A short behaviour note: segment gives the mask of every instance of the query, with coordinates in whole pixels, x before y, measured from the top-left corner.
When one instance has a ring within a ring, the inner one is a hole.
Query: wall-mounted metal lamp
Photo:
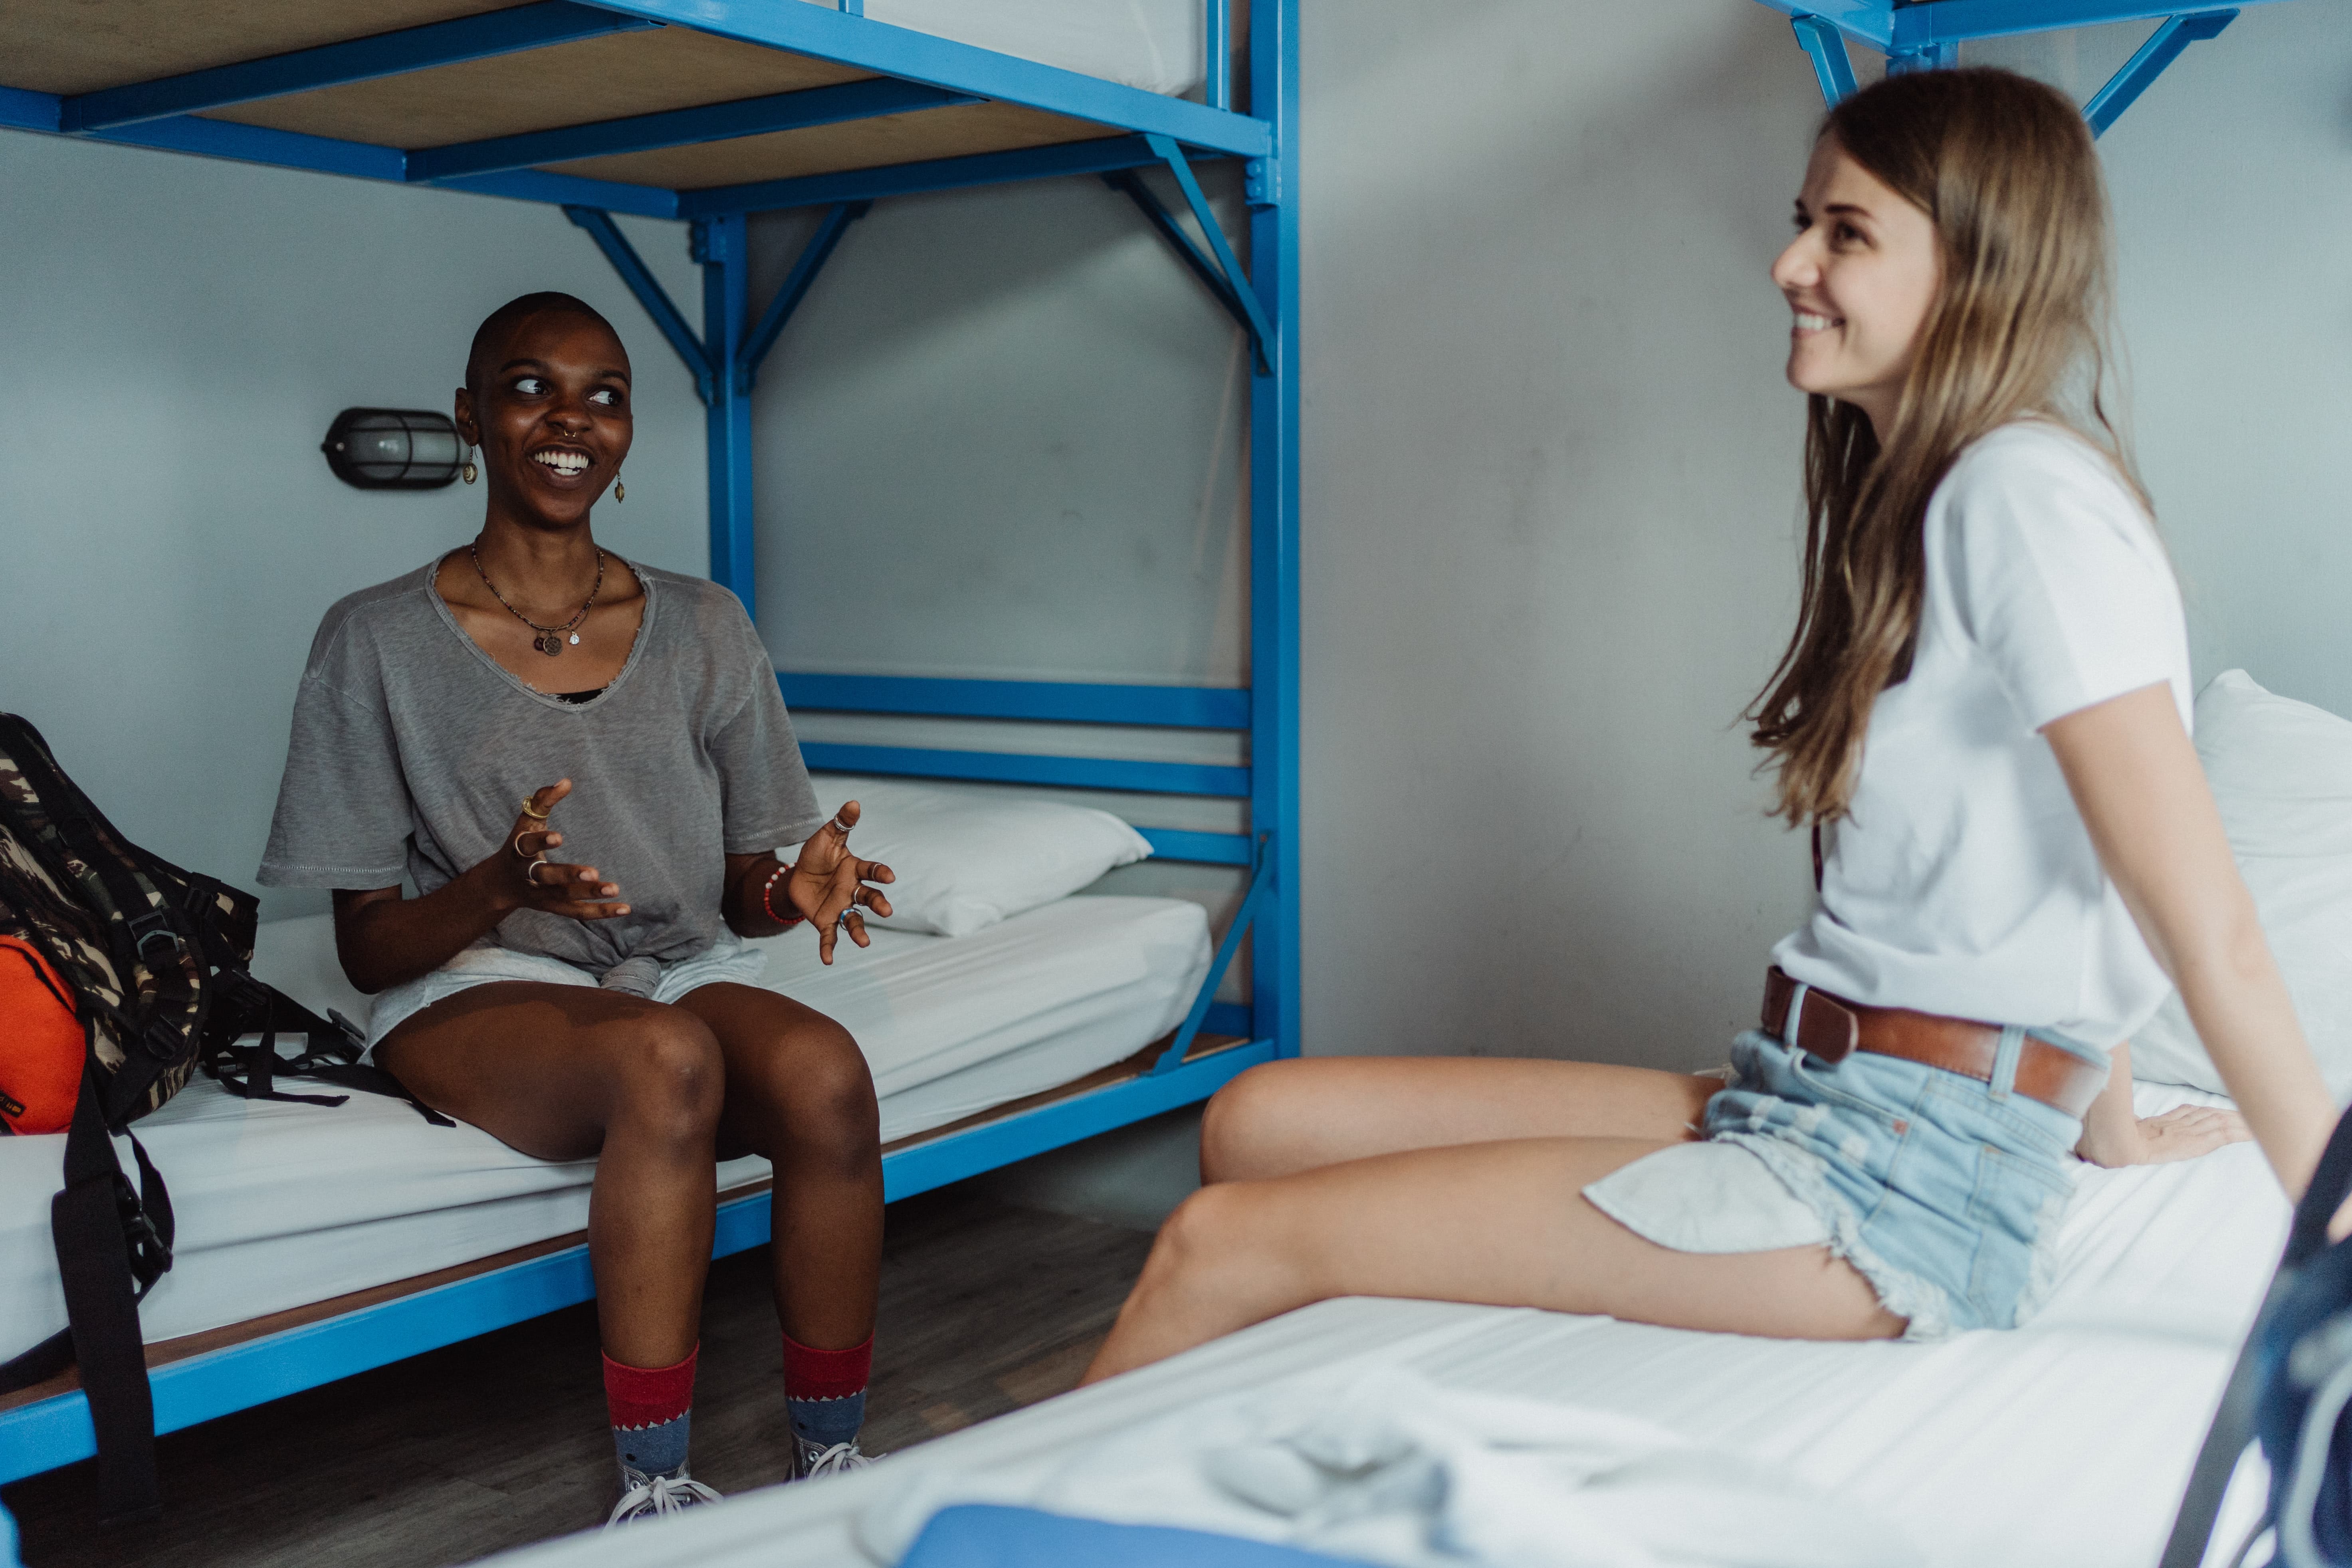
[[[435,412],[349,407],[336,416],[321,447],[335,476],[357,488],[420,489],[446,486],[457,476],[465,450],[451,418]]]

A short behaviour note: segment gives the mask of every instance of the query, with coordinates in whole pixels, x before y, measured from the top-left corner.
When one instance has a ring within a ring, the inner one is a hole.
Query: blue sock
[[[619,1465],[649,1477],[659,1474],[673,1474],[686,1464],[688,1453],[691,1415],[690,1410],[668,1421],[635,1427],[614,1426],[611,1431]]]
[[[803,1443],[823,1448],[855,1440],[862,1427],[866,1394],[862,1390],[842,1396],[809,1399],[787,1397],[788,1416],[794,1436]]]

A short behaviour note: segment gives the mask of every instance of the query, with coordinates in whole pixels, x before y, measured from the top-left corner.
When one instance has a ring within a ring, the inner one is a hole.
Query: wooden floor
[[[129,1568],[129,1564],[254,1568],[421,1568],[459,1563],[597,1523],[615,1494],[592,1307],[585,1305],[165,1437],[159,1444],[167,1507],[162,1522],[112,1532],[96,1528],[91,1468],[84,1464],[5,1488],[29,1568]],[[864,1447],[891,1452],[1068,1389],[1102,1337],[1150,1246],[1150,1235],[999,1203],[958,1188],[894,1205],[885,1252],[876,1366]],[[784,1422],[779,1337],[761,1248],[715,1264],[706,1300],[693,1448],[695,1476],[729,1493],[782,1479]]]

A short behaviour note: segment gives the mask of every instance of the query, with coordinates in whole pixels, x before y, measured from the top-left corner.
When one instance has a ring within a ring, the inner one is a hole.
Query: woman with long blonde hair
[[[1792,314],[1787,379],[1809,396],[1805,476],[1809,519],[1799,624],[1751,719],[1776,775],[1778,814],[1816,832],[1817,908],[1772,953],[1759,1026],[1738,1037],[1723,1077],[1537,1059],[1320,1058],[1252,1068],[1211,1102],[1202,1131],[1202,1187],[1172,1215],[1088,1377],[1105,1377],[1321,1298],[1367,1294],[1532,1306],[1698,1329],[1813,1339],[1918,1338],[2021,1322],[2039,1302],[2070,1152],[2105,1165],[2187,1158],[2252,1133],[2290,1194],[2305,1185],[2336,1117],[2230,851],[2189,734],[2191,676],[2179,596],[2146,500],[2101,398],[2110,245],[2105,197],[2087,127],[2059,94],[2011,73],[1973,68],[1893,77],[1834,108],[1817,140],[1796,205],[1796,235],[1770,273]],[[2240,1109],[2134,1117],[2127,1042],[2175,985]]]

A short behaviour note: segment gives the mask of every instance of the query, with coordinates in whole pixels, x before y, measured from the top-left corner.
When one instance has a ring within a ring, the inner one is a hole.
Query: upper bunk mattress
[[[167,1340],[433,1271],[583,1229],[595,1163],[535,1161],[472,1127],[433,1128],[404,1102],[360,1093],[336,1108],[237,1099],[201,1077],[135,1130],[169,1184],[179,1226],[175,1262],[141,1309],[146,1339]],[[834,968],[822,967],[807,931],[769,938],[768,986],[835,1017],[858,1039],[880,1091],[882,1139],[891,1142],[1069,1081],[1129,1056],[1180,1024],[1207,969],[1211,950],[1202,907],[1166,898],[1068,898],[958,939],[876,931],[870,949],[840,942]],[[31,1343],[66,1322],[48,1223],[49,1198],[61,1183],[63,1135],[0,1139],[0,1316],[11,1340]],[[265,925],[254,971],[306,1004],[363,1019],[365,1003],[344,981],[333,955],[331,921],[323,916]],[[767,1162],[749,1157],[719,1167],[721,1193],[766,1178]],[[281,1079],[289,1093],[333,1092],[329,1086]]]

